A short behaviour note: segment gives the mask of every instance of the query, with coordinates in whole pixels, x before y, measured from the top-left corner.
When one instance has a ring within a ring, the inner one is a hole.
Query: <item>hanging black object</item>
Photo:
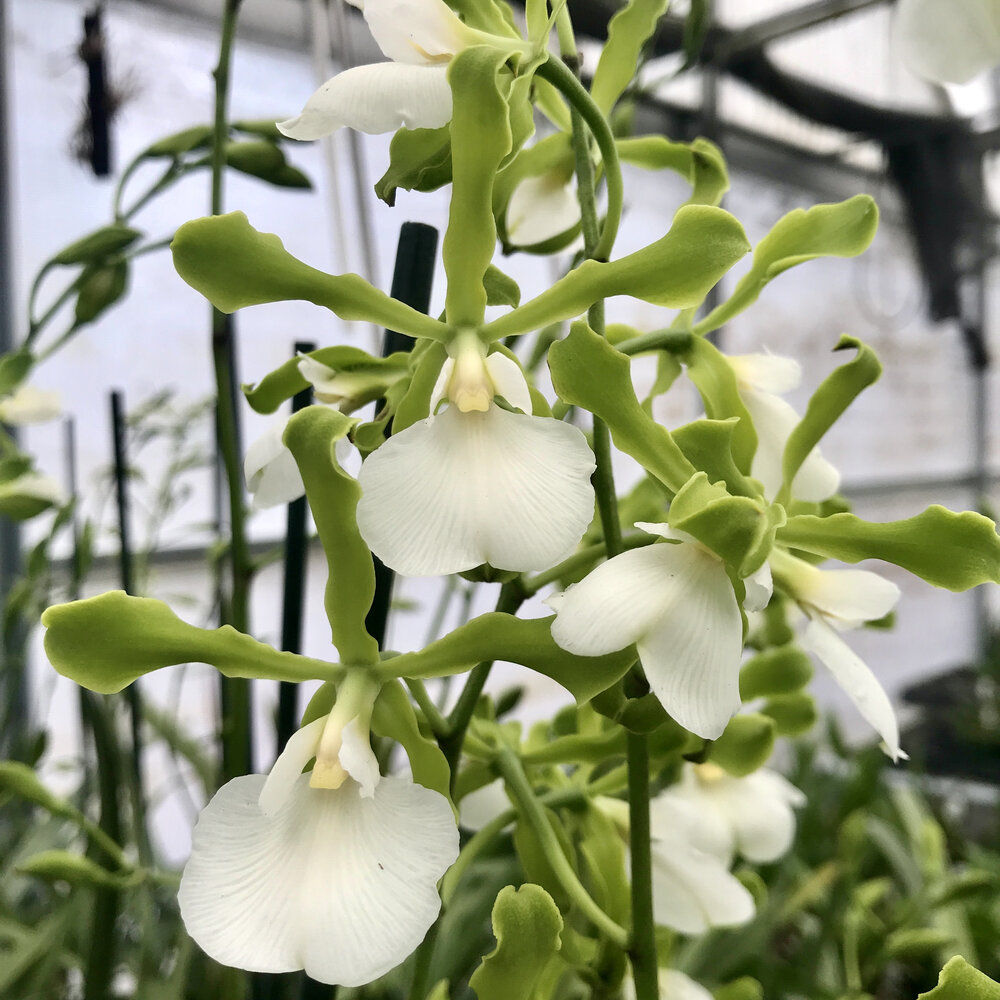
[[[96,177],[105,177],[111,173],[111,136],[110,121],[115,109],[116,102],[109,90],[105,57],[105,42],[102,19],[103,11],[99,5],[84,16],[84,36],[78,50],[79,56],[86,66],[88,86],[85,118],[82,123],[79,137],[81,158],[89,163]]]

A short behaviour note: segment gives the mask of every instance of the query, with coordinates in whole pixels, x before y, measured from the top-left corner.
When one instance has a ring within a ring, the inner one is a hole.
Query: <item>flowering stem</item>
[[[537,836],[545,857],[566,893],[583,914],[600,930],[602,934],[622,948],[627,947],[628,933],[601,909],[582,885],[567,858],[540,801],[536,796],[516,754],[509,747],[502,747],[497,758],[497,764],[522,816],[531,826]]]

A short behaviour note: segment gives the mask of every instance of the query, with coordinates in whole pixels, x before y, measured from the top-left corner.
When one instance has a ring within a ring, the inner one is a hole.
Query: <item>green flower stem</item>
[[[620,225],[623,201],[623,181],[614,137],[606,119],[572,70],[561,60],[550,57],[547,61],[539,66],[536,73],[559,90],[567,100],[575,113],[579,114],[593,135],[601,154],[607,186],[608,204],[604,225],[599,240],[594,247],[593,258],[602,261],[608,260]],[[560,19],[565,13],[565,6],[560,13]]]
[[[549,584],[557,582],[566,577],[571,577],[607,553],[607,545],[603,540],[580,550],[553,568],[538,575],[522,581],[522,590],[528,597],[532,596]],[[645,546],[655,541],[655,537],[642,533],[620,537],[619,552]]]
[[[231,324],[226,315],[212,308],[212,354],[217,397],[217,440],[226,480],[229,511],[230,546],[228,556],[230,575],[230,592],[223,608],[222,621],[245,633],[249,625],[249,594],[253,563],[247,538],[233,366],[234,349]],[[231,58],[241,0],[226,0],[222,20],[219,60],[215,71],[215,105],[211,171],[211,214],[222,214],[225,147],[228,136],[227,107]],[[222,678],[222,700],[223,782],[252,771],[251,694],[250,682],[244,679]]]
[[[418,706],[423,713],[435,736],[443,736],[448,734],[448,723],[430,697],[422,680],[418,678],[404,678],[405,683]]]
[[[630,824],[629,840],[631,864],[631,886],[632,929],[629,950],[637,1000],[658,1000],[658,967],[652,897],[652,865],[650,839],[649,780],[649,751],[647,735],[629,731],[627,737],[628,789]]]
[[[625,948],[628,943],[628,933],[599,907],[579,880],[567,858],[540,801],[536,796],[517,756],[511,749],[505,747],[500,750],[497,760],[497,765],[516,804],[521,817],[530,824],[539,840],[544,855],[563,888],[572,901],[603,935],[620,947]]]
[[[622,341],[614,346],[618,351],[629,356],[634,356],[647,352],[664,350],[672,354],[682,355],[689,352],[692,344],[693,335],[685,331],[665,329],[647,333]]]

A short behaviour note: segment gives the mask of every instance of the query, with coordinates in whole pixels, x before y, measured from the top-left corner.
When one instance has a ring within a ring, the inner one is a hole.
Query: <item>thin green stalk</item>
[[[629,948],[637,1000],[657,1000],[659,995],[658,980],[658,967],[652,897],[652,871],[649,796],[649,754],[647,736],[629,731],[627,737],[628,791],[630,819],[631,898],[632,925]]]
[[[448,722],[431,699],[422,680],[418,678],[404,678],[405,683],[417,704],[423,713],[434,734],[438,736],[448,735]]]
[[[609,917],[592,898],[577,877],[564,852],[540,801],[536,796],[516,754],[504,746],[498,755],[497,764],[516,803],[520,814],[531,826],[537,836],[544,855],[563,888],[572,901],[603,935],[622,948],[627,947],[629,935],[626,930]]]

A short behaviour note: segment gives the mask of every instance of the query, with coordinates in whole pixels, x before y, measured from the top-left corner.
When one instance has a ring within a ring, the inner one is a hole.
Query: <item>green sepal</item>
[[[814,671],[810,657],[798,645],[788,644],[783,646],[768,649],[754,656],[745,663],[740,672],[739,682],[741,699],[745,702],[756,698],[791,694],[799,691],[811,681]]]
[[[872,558],[895,564],[933,585],[957,592],[988,582],[1000,583],[1000,540],[994,522],[973,511],[957,513],[933,504],[919,514],[904,520],[880,523],[867,522],[847,512],[828,516],[802,515],[791,517],[778,531],[777,540],[785,545],[817,555],[852,563]]]
[[[646,44],[653,34],[659,19],[667,9],[669,0],[628,0],[627,4],[617,11],[608,24],[606,41],[593,76],[591,87],[591,97],[606,116],[635,77],[641,56]]]
[[[761,714],[774,720],[776,735],[793,738],[810,731],[819,719],[819,712],[814,698],[804,690],[794,693],[774,695],[768,699],[760,710]]]
[[[339,373],[357,377],[358,392],[347,401],[345,409],[355,409],[383,396],[388,382],[397,380],[406,372],[410,356],[405,352],[397,352],[385,358],[378,358],[359,348],[346,345],[338,345],[314,350],[305,355]],[[249,405],[258,413],[267,414],[273,413],[286,401],[311,385],[299,372],[299,358],[291,358],[255,384],[244,384],[243,391]]]
[[[749,976],[744,976],[725,984],[717,989],[713,994],[714,1000],[764,1000],[764,992],[763,987],[759,981]]]
[[[439,343],[428,343],[427,348],[418,353],[414,350],[410,381],[396,407],[392,422],[392,433],[398,433],[429,415],[430,398],[447,355],[446,349]]]
[[[226,161],[228,166],[240,172],[257,178],[279,187],[303,189],[312,189],[312,182],[302,171],[288,163],[282,149],[275,143],[262,138],[248,141],[231,141],[226,146]]]
[[[732,432],[731,452],[736,465],[741,471],[748,472],[759,441],[751,418],[740,395],[734,370],[723,354],[707,340],[702,338],[692,338],[690,349],[684,357],[688,376],[695,385],[701,397],[707,417],[714,420],[723,420],[733,417],[739,418]]]
[[[199,628],[182,621],[163,601],[126,595],[123,591],[112,591],[99,596],[49,607],[40,618],[45,629],[44,646],[50,663],[61,674],[84,687],[102,694],[115,694],[145,674],[165,666],[195,662],[210,664],[227,677],[276,679],[285,681],[336,680],[343,674],[340,666],[277,650],[227,626],[212,630]]]
[[[335,682],[325,681],[316,690],[307,704],[300,721],[300,728],[319,718],[329,715],[335,705],[337,696],[337,686]]]
[[[956,934],[945,929],[933,927],[913,927],[897,929],[888,934],[883,946],[883,953],[887,958],[909,962],[913,962],[929,958],[947,948],[953,948],[956,942]]]
[[[124,296],[127,290],[129,273],[128,261],[122,257],[86,269],[79,279],[79,287],[74,314],[74,329],[92,322]]]
[[[636,660],[633,646],[604,656],[586,657],[569,653],[557,645],[551,635],[552,616],[546,618],[522,619],[497,611],[475,618],[419,651],[404,653],[382,661],[378,670],[383,676],[420,678],[441,676],[461,672],[480,662],[495,659],[521,664],[556,681],[573,694],[578,704],[582,704],[617,681]]]
[[[483,281],[486,292],[488,306],[505,305],[516,308],[519,304],[521,293],[517,282],[494,265],[490,264],[484,275]]]
[[[918,1000],[1000,1000],[1000,985],[970,965],[963,957],[956,955],[947,962],[940,974],[938,984],[931,991],[919,994]]]
[[[652,406],[655,398],[666,393],[681,374],[683,369],[678,359],[672,354],[666,351],[657,351],[657,367],[655,379],[648,395],[642,402],[643,409],[652,416]],[[616,343],[612,337],[608,336],[609,343]]]
[[[540,886],[528,883],[516,889],[512,886],[504,887],[497,896],[492,913],[492,923],[497,945],[472,974],[469,983],[479,1000],[534,1000],[536,986],[546,967],[559,951],[563,920],[558,908],[550,895]]]
[[[870,245],[878,225],[878,208],[869,195],[858,195],[839,203],[818,205],[806,210],[796,209],[783,216],[755,248],[752,266],[748,272],[737,284],[731,297],[693,327],[696,333],[705,334],[718,328],[752,304],[770,281],[791,267],[821,257],[853,257],[863,252]]]
[[[90,263],[103,260],[120,253],[130,246],[144,234],[140,231],[121,223],[112,223],[93,232],[69,245],[51,258],[50,263],[65,266]]]
[[[9,395],[26,379],[34,364],[35,359],[30,351],[24,348],[0,355],[0,398]]]
[[[795,476],[813,449],[859,394],[878,379],[883,369],[874,351],[855,338],[842,336],[834,350],[854,349],[858,353],[853,360],[839,367],[828,376],[811,397],[804,415],[787,439],[782,460],[783,483],[776,498],[777,503],[787,504],[791,497],[791,489]]]
[[[273,117],[264,119],[241,119],[230,123],[231,130],[263,138],[275,143],[288,142],[294,143],[296,140],[290,140],[279,131]]]
[[[568,337],[553,344],[549,351],[548,362],[555,391],[566,402],[589,410],[607,423],[617,448],[630,455],[672,491],[678,491],[696,472],[669,432],[644,410],[637,399],[632,382],[629,359],[592,331],[584,321],[573,323]]]
[[[365,630],[365,620],[375,594],[375,574],[372,556],[358,529],[355,511],[362,492],[357,480],[341,469],[335,455],[336,442],[347,435],[353,424],[352,420],[336,410],[323,406],[309,406],[293,415],[286,425],[283,440],[295,459],[304,483],[308,501],[327,560],[328,575],[324,601],[333,643],[339,651],[342,662],[349,664],[374,664],[379,658],[378,642]]]
[[[450,61],[447,72],[453,95],[452,138],[452,192],[448,226],[443,240],[442,255],[447,278],[446,315],[450,324],[476,326],[482,323],[487,302],[483,279],[492,259],[496,244],[496,230],[492,206],[492,185],[498,166],[513,146],[506,95],[502,93],[499,70],[507,58],[503,51],[489,46],[473,46],[460,52]]]
[[[436,129],[400,129],[394,135],[390,144],[390,164],[383,176],[375,183],[374,189],[377,197],[391,207],[395,204],[396,192],[399,188],[424,192],[433,191],[450,182],[452,173],[450,124]]]
[[[735,715],[729,722],[724,733],[708,747],[707,759],[716,764],[735,777],[745,777],[764,765],[771,755],[775,737],[775,725],[773,719],[758,713]]]
[[[732,444],[733,434],[739,421],[736,416],[722,420],[700,419],[675,429],[671,432],[675,442],[694,467],[705,472],[712,483],[723,482],[732,495],[755,497],[760,494],[755,486],[738,468],[733,458]]]
[[[127,875],[115,874],[89,858],[63,850],[53,849],[40,852],[17,865],[17,870],[19,874],[40,878],[47,882],[64,881],[74,886],[122,889],[134,884],[136,878],[131,873]]]
[[[197,148],[210,146],[215,131],[211,125],[202,125],[188,128],[159,139],[143,151],[138,159],[166,157],[178,157]]]
[[[699,136],[690,143],[674,142],[661,136],[643,136],[616,141],[616,146],[620,159],[641,168],[653,170],[670,169],[684,177],[692,187],[692,192],[687,204],[718,205],[730,185],[726,163],[721,151],[715,144]]]
[[[603,911],[617,923],[626,925],[630,917],[630,901],[629,880],[626,874],[624,844],[611,819],[589,801],[586,809],[577,822],[580,837],[578,849],[584,862],[584,868],[592,895]]]
[[[626,295],[671,308],[685,309],[699,306],[710,290],[750,248],[741,224],[731,215],[717,207],[689,205],[678,210],[668,233],[659,240],[627,256],[611,262],[585,261],[539,295],[515,310],[487,324],[481,333],[485,340],[493,340],[538,329],[552,323],[578,316],[600,299]]]
[[[178,230],[171,245],[175,267],[181,278],[203,295],[222,312],[230,313],[250,305],[301,299],[329,309],[345,320],[362,320],[412,335],[443,340],[449,332],[444,324],[386,295],[355,274],[332,276],[307,265],[288,253],[278,236],[255,231],[241,211],[194,220],[184,224]]]
[[[450,799],[451,772],[446,758],[435,741],[421,732],[416,713],[401,683],[397,681],[391,681],[383,686],[375,702],[371,722],[373,732],[380,736],[390,738],[403,746],[409,760],[414,781]]]
[[[691,535],[708,547],[733,568],[742,579],[762,566],[771,550],[776,530],[786,520],[782,507],[767,504],[763,500],[729,494],[722,483],[710,483],[705,472],[699,472],[688,481],[672,500],[668,514],[668,522],[671,527]]]

